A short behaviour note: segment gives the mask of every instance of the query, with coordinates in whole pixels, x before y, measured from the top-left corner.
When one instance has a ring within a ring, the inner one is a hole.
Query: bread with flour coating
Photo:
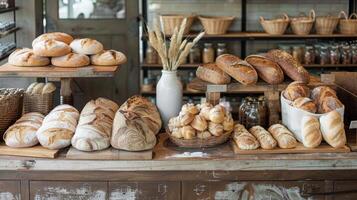
[[[297,142],[293,134],[284,126],[280,124],[273,124],[275,125],[271,125],[268,130],[272,135],[273,137],[277,142],[280,148],[285,149],[294,148],[297,146]]]
[[[311,116],[306,115],[306,116],[303,117],[301,123],[301,132],[302,142],[305,147],[310,148],[314,148],[320,145],[320,144],[322,140],[322,134],[320,130],[320,123],[317,117]]]
[[[230,83],[231,79],[231,77],[219,68],[217,66],[215,63],[207,63],[209,64],[204,64],[198,67],[196,71],[196,76],[202,80],[215,84],[226,84]]]
[[[276,141],[269,132],[262,127],[260,126],[253,126],[253,127],[249,129],[249,132],[255,136],[259,142],[261,147],[264,149],[273,149],[277,146],[277,142]]]
[[[102,50],[103,52],[103,45],[98,41],[93,39],[87,38],[83,38],[81,39],[76,39],[71,42],[70,46],[72,49],[74,53],[89,55],[92,55],[100,53]]]
[[[321,116],[319,122],[320,120],[320,124],[322,135],[325,141],[330,145],[335,148],[337,148],[345,146],[346,142],[346,136],[344,128],[343,118],[341,116],[338,112],[334,110],[325,115]]]
[[[45,40],[37,42],[33,47],[33,51],[35,54],[36,55],[46,57],[54,57],[63,56],[71,52],[71,49],[66,43],[59,41],[51,39],[47,39],[49,40]]]
[[[51,60],[52,65],[60,67],[69,67],[73,68],[77,67],[81,67],[89,65],[90,61],[89,62],[89,57],[83,54],[69,53],[69,54],[59,57],[53,57]]]
[[[91,56],[91,63],[94,65],[106,66],[110,66],[124,64],[127,60],[126,56],[122,53],[118,51],[112,50],[104,50],[99,53]]]
[[[67,44],[68,45],[73,41],[73,37],[70,35],[65,33],[59,32],[52,32],[50,33],[45,33],[39,36],[34,40],[33,39],[32,46],[33,46],[37,43],[41,41],[48,40],[48,39],[52,39],[54,40],[63,42]]]
[[[244,126],[240,124],[236,124],[234,127],[234,131],[233,138],[234,141],[237,145],[239,149],[246,150],[253,150],[259,148],[260,144],[256,138],[249,132],[248,131]]]
[[[50,64],[50,60],[49,58],[35,55],[32,49],[26,48],[22,48],[24,49],[18,49],[11,53],[8,59],[8,63],[12,65],[23,67],[30,67],[41,66],[45,66]]]

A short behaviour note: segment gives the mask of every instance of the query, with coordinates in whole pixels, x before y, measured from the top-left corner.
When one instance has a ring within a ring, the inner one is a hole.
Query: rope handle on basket
[[[316,15],[314,9],[311,9],[309,15],[312,20],[315,21]]]
[[[265,19],[261,16],[259,17],[260,21],[265,21]]]
[[[340,11],[339,16],[338,14],[338,18],[342,18],[347,20],[348,18],[345,12],[344,11]]]
[[[353,16],[356,20],[357,18],[357,13],[352,13],[349,18],[349,19],[353,19]]]
[[[289,20],[289,15],[288,17],[287,13],[283,13],[283,19],[288,20]]]

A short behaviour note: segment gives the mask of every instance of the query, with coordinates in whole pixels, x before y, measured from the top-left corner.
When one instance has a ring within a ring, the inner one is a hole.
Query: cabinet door
[[[20,199],[21,195],[20,194],[20,182],[16,181],[0,181],[0,200],[16,200]]]
[[[112,200],[170,200],[180,200],[180,182],[171,182],[159,181],[157,182],[113,182],[109,183],[109,199]]]
[[[76,182],[46,181],[30,181],[30,199],[43,200],[51,199],[52,200],[60,200],[64,199],[69,200],[103,200],[107,199],[107,182]]]
[[[357,198],[357,181],[335,181],[334,184],[334,192],[331,196],[331,199],[338,200],[342,199],[345,200],[356,200]]]

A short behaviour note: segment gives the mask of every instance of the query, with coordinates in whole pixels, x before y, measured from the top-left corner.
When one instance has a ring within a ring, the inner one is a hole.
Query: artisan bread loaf
[[[33,50],[32,50],[28,48],[23,48],[25,49],[18,49],[11,53],[8,59],[8,63],[12,65],[24,67],[30,67],[41,66],[45,66],[50,64],[50,62],[49,58],[45,57],[38,56],[34,54]]]
[[[320,145],[320,144],[322,140],[322,135],[320,129],[320,124],[318,118],[311,116],[306,115],[306,116],[303,117],[301,123],[301,132],[302,142],[305,147],[310,148],[314,148]]]
[[[26,113],[11,126],[7,129],[3,136],[3,138],[7,146],[14,147],[30,147],[35,145],[38,144],[38,140],[36,134],[37,131],[40,127],[44,118],[43,114],[32,112],[30,113]]]
[[[293,134],[284,126],[280,124],[275,124],[271,126],[270,126],[268,130],[272,135],[274,138],[278,143],[279,147],[285,149],[294,148],[297,146],[297,142]]]
[[[33,51],[35,54],[36,55],[46,57],[54,57],[63,56],[71,52],[71,49],[66,43],[59,41],[51,39],[47,39],[49,40],[45,40],[37,42],[33,47]]]
[[[79,150],[84,151],[93,151],[107,149],[110,145],[110,139],[112,131],[113,122],[115,114],[119,107],[116,103],[110,100],[103,98],[97,98],[96,100],[92,100],[87,103],[83,109],[80,115],[79,121],[74,135],[71,141],[73,147]]]
[[[293,102],[293,106],[300,109],[307,111],[307,112],[316,113],[317,109],[316,105],[313,101],[312,99],[305,97],[300,97],[296,99]]]
[[[271,50],[266,54],[268,58],[269,58],[280,65],[285,74],[295,81],[301,81],[305,83],[308,83],[310,79],[309,73],[308,72],[293,56],[286,52],[278,49],[274,49],[272,50]]]
[[[250,65],[254,67],[258,74],[258,76],[266,82],[270,84],[279,84],[283,82],[284,80],[284,74],[280,66],[275,62],[263,56],[259,55],[251,55],[245,58],[245,59]]]
[[[114,148],[127,150],[130,151],[139,151],[144,150],[151,149],[155,146],[156,142],[156,135],[159,131],[162,125],[160,115],[155,105],[145,98],[140,96],[133,96],[126,101],[119,109],[116,113],[114,119],[112,136],[111,140],[111,144]]]
[[[72,49],[74,53],[89,55],[92,55],[100,53],[102,50],[103,52],[103,45],[99,42],[96,40],[88,38],[83,38],[81,39],[76,39],[71,42],[70,46]]]
[[[319,122],[320,120],[320,124],[322,135],[325,141],[330,145],[335,148],[343,147],[346,143],[346,137],[344,127],[343,119],[340,114],[336,111],[334,110],[325,115],[321,116]]]
[[[311,97],[314,101],[316,104],[320,104],[321,100],[326,97],[333,97],[337,98],[337,96],[336,91],[331,88],[327,86],[319,86],[314,88],[311,93]]]
[[[118,51],[112,50],[104,50],[99,53],[91,56],[91,63],[94,65],[106,66],[110,66],[124,64],[127,60],[126,56],[122,53]]]
[[[55,66],[62,67],[81,67],[89,65],[90,61],[89,62],[89,57],[83,54],[69,53],[69,54],[59,57],[54,57],[51,59],[51,63]]]
[[[49,82],[45,84],[42,90],[41,94],[46,94],[54,92],[56,90],[56,86],[51,82]]]
[[[288,100],[293,101],[297,99],[297,98],[304,97],[309,97],[310,91],[308,87],[303,82],[297,81],[293,81],[295,82],[290,83],[284,91],[283,96]]]
[[[239,58],[236,56],[228,54],[224,54],[217,57],[216,62],[217,66],[223,71],[225,72],[239,82],[244,85],[249,85],[254,84],[257,82],[258,76],[257,72],[255,70],[250,64],[245,61],[243,61]]]
[[[260,145],[263,149],[273,149],[277,146],[277,142],[276,141],[269,132],[264,129],[263,127],[259,126],[254,126],[248,130],[250,131],[249,132],[253,134],[257,139],[259,141]]]
[[[226,84],[230,83],[231,79],[231,77],[219,68],[217,66],[215,63],[210,63],[208,64],[204,64],[199,66],[196,71],[196,76],[202,80],[215,84]]]
[[[209,120],[215,123],[219,124],[223,122],[224,120],[226,111],[224,107],[220,105],[218,105],[214,106],[211,110],[210,108],[209,115]]]
[[[60,149],[68,146],[71,144],[71,140],[75,131],[79,117],[79,113],[75,107],[68,105],[64,104],[56,107],[45,117],[41,126],[38,130],[36,134],[39,141],[41,145],[49,149]]]
[[[234,141],[237,145],[239,149],[246,150],[251,150],[259,148],[260,145],[257,139],[250,133],[246,130],[244,126],[240,124],[236,124],[234,127],[234,131],[233,138]]]
[[[56,90],[56,86],[52,83],[51,82],[45,83],[41,83],[35,82],[31,84],[30,84],[26,90],[26,93],[29,94],[46,94],[54,92]]]
[[[52,39],[54,40],[63,42],[68,45],[73,41],[73,37],[68,34],[60,32],[53,32],[49,33],[45,33],[37,37],[32,43],[32,47],[34,47],[35,44],[41,41],[48,40],[48,39]]]
[[[328,97],[324,97],[319,100],[320,102],[318,109],[318,112],[321,113],[327,113],[337,109],[343,107],[343,105],[336,97],[330,96],[326,96]]]

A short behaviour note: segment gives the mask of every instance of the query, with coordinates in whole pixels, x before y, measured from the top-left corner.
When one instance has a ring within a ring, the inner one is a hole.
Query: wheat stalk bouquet
[[[154,30],[150,29],[147,25],[149,40],[150,45],[157,51],[163,65],[163,69],[169,71],[175,71],[184,62],[188,55],[191,48],[204,36],[205,32],[201,32],[194,38],[192,42],[189,42],[187,39],[183,40],[183,36],[184,30],[186,26],[187,19],[185,18],[182,22],[179,28],[175,27],[174,32],[170,39],[170,43],[167,47],[165,36],[162,31],[157,20],[154,26]]]

